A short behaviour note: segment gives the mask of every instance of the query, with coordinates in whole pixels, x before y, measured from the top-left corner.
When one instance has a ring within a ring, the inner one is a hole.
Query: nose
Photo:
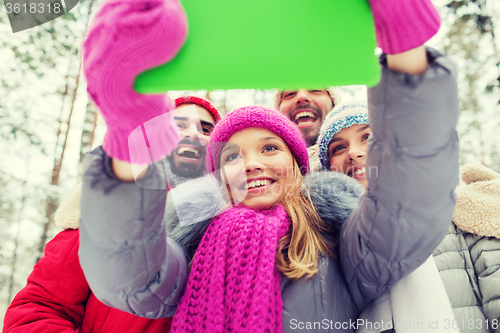
[[[298,104],[307,104],[311,102],[311,99],[308,91],[304,89],[300,89],[297,93],[295,103]]]
[[[244,157],[245,167],[246,173],[250,173],[254,171],[260,171],[264,170],[265,166],[262,163],[257,157],[252,154],[252,155]]]
[[[357,146],[353,146],[349,151],[347,155],[348,161],[349,163],[353,163],[355,161],[359,159],[364,158],[366,152],[367,151]]]
[[[203,135],[199,132],[197,127],[195,123],[191,123],[190,125],[180,132],[183,139],[189,139],[192,141],[200,141],[203,139]]]

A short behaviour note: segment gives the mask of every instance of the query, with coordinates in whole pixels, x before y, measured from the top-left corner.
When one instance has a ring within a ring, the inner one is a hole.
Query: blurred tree
[[[13,295],[23,286],[36,258],[40,256],[46,242],[53,234],[53,214],[58,205],[60,195],[69,189],[59,185],[73,117],[79,96],[78,89],[80,82],[80,57],[78,51],[93,8],[98,4],[99,0],[81,1],[75,9],[55,20],[24,32],[12,34],[6,15],[0,15],[0,105],[0,189],[0,312],[2,316]],[[28,155],[32,162],[30,167],[26,166]],[[0,7],[4,7],[3,0],[0,0]]]
[[[81,60],[78,56],[78,49],[79,43],[72,43],[71,46],[66,48],[68,52],[74,53],[72,58],[70,58],[70,64],[66,78],[66,83],[65,90],[61,93],[63,101],[63,109],[65,99],[68,94],[68,87],[70,80],[74,80],[74,85],[69,104],[69,110],[66,122],[64,127],[65,129],[62,141],[60,142],[62,119],[62,112],[58,121],[59,127],[56,136],[57,138],[55,148],[56,152],[54,156],[54,161],[50,183],[53,186],[58,186],[62,165],[64,158],[67,145],[70,128],[78,90],[80,82],[81,70]],[[53,220],[53,215],[58,205],[58,197],[49,196],[47,198],[45,212],[46,213],[39,244],[38,252],[39,254],[38,261],[42,254],[49,235],[49,228]],[[87,11],[87,15],[81,18],[85,23],[83,31],[86,31],[95,0],[91,0],[88,4]],[[83,34],[74,36],[78,41]],[[78,65],[72,66],[74,62]],[[72,78],[71,73],[75,73]],[[71,14],[71,12],[66,14]]]
[[[80,148],[79,165],[79,178],[81,178],[81,173],[83,168],[83,164],[85,156],[92,148],[95,136],[95,133],[97,125],[97,118],[98,116],[97,107],[93,101],[89,98],[86,109],[81,138]]]
[[[446,34],[442,41],[444,50],[456,63],[458,68],[460,108],[461,112],[458,128],[460,136],[461,154],[461,165],[471,162],[479,162],[496,170],[500,170],[500,161],[499,154],[500,140],[498,134],[498,128],[500,128],[500,80],[500,61],[495,30],[495,24],[499,17],[497,10],[492,0],[457,0],[448,1],[446,15],[443,19],[443,25],[450,23]]]

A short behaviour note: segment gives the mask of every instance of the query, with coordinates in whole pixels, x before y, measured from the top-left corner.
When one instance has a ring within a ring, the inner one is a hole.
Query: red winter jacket
[[[16,296],[7,310],[4,321],[3,332],[41,333],[46,332],[74,332],[85,333],[89,332],[122,333],[140,332],[145,333],[164,333],[170,331],[171,318],[152,320],[135,316],[107,306],[100,302],[90,290],[79,263],[78,253],[79,243],[79,230],[66,230],[61,232],[45,246],[45,254],[35,266],[28,279],[27,284]]]

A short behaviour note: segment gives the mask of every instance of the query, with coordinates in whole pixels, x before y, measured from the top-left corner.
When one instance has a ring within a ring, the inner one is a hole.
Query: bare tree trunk
[[[51,176],[50,185],[57,185],[58,183],[59,175],[61,167],[61,160],[57,158],[58,151],[60,138],[62,131],[62,120],[64,112],[65,102],[66,96],[68,95],[70,74],[71,68],[72,63],[70,62],[68,69],[68,73],[66,76],[66,82],[65,89],[61,95],[62,99],[62,103],[60,115],[58,121],[58,129],[56,133],[56,142],[54,150],[54,164]],[[47,240],[47,235],[49,228],[53,213],[55,212],[55,208],[56,204],[54,199],[51,194],[49,194],[46,201],[45,216],[45,221],[43,225],[42,233],[38,249],[38,253],[36,261],[37,263],[43,254],[43,250]],[[66,131],[67,133],[69,130],[69,126]]]
[[[225,116],[228,112],[226,102],[227,104],[227,91],[226,89],[223,100],[222,99],[221,104],[219,110],[221,116]]]
[[[23,214],[25,204],[26,196],[26,186],[27,180],[25,180],[22,185],[22,195],[21,206],[19,210],[18,219],[18,229],[14,241],[14,246],[13,255],[11,261],[11,272],[8,281],[8,289],[7,306],[9,306],[14,296],[16,267],[17,263],[17,258],[19,241],[21,226],[21,222]]]
[[[64,141],[62,145],[61,153],[59,157],[55,159],[54,164],[53,171],[52,169],[51,185],[55,186],[59,185],[59,178],[67,142],[71,124],[71,120],[79,84],[80,73],[81,69],[81,64],[76,78],[76,85],[73,92],[72,97],[69,116],[66,124],[67,124]],[[39,256],[36,261],[40,259],[47,240],[49,228],[52,221],[53,215],[56,209],[57,199],[49,195],[47,199],[46,208],[46,218],[45,222],[43,226],[42,234],[38,250]]]
[[[66,76],[66,82],[65,89],[62,93],[61,95],[62,99],[62,104],[60,113],[58,121],[58,129],[56,133],[56,142],[54,150],[54,156],[57,156],[57,152],[59,145],[59,140],[62,130],[62,119],[64,111],[64,102],[68,94],[69,86],[69,71],[70,73],[72,62],[71,64],[71,60],[68,69],[68,73]]]
[[[51,180],[50,184],[56,186],[59,184],[60,173],[68,138],[74,106],[79,86],[79,82],[81,73],[81,57],[76,80],[76,84],[73,91],[69,115],[67,121],[67,125],[64,142],[63,142],[59,158],[55,157]],[[38,249],[38,253],[39,255],[36,261],[40,259],[43,253],[43,250],[47,241],[48,233],[51,222],[53,218],[53,215],[56,209],[57,201],[53,196],[49,195],[47,199],[45,219]],[[89,6],[86,27],[86,31],[88,26],[90,16],[92,12],[92,7],[95,0],[92,0]],[[64,100],[65,94],[63,94],[63,107],[64,105]],[[59,127],[58,138],[60,131]],[[56,145],[56,152],[58,147]],[[67,88],[65,92],[67,94]]]
[[[80,149],[79,170],[79,174],[78,178],[81,179],[81,174],[83,170],[83,163],[85,156],[92,148],[93,143],[94,139],[95,131],[97,124],[97,107],[90,98],[87,104],[85,118],[83,126],[81,141]]]

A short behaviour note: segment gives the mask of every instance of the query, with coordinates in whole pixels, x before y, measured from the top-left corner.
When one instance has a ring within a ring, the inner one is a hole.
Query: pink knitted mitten
[[[440,16],[430,0],[369,0],[374,19],[378,44],[386,54],[395,54],[404,52],[424,44],[428,40],[438,31],[440,24]]]
[[[178,142],[178,129],[171,121],[173,104],[167,95],[143,95],[136,92],[133,87],[134,78],[141,72],[168,62],[175,56],[184,43],[187,33],[187,20],[183,9],[178,0],[106,0],[95,17],[83,44],[84,72],[87,80],[88,92],[98,107],[107,125],[107,131],[104,141],[103,148],[110,157],[139,164],[151,163],[168,155]]]

